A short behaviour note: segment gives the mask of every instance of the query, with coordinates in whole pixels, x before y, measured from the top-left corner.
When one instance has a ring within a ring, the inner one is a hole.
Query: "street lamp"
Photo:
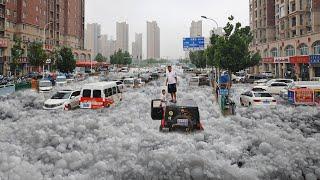
[[[216,20],[213,19],[206,16],[201,16],[201,18],[213,21],[216,25],[217,27],[217,31],[219,28],[219,26]],[[220,74],[220,71],[219,68],[216,68],[215,71],[216,75],[214,76],[217,78],[219,78]],[[214,34],[214,29],[213,32]],[[217,72],[218,70],[219,72]]]
[[[43,50],[45,51],[46,37],[46,30],[47,26],[53,23],[54,22],[50,22],[46,24],[45,25],[43,29],[44,32],[43,37]],[[44,64],[43,66],[43,76],[44,74]]]

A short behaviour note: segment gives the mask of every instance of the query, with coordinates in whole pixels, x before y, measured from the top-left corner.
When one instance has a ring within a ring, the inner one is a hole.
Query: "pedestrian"
[[[171,99],[173,100],[169,101],[175,103],[177,102],[176,98],[177,86],[176,88],[177,84],[177,77],[176,73],[172,70],[172,66],[168,66],[168,71],[166,77],[167,77],[166,80],[166,84],[168,87],[168,93],[172,94],[171,95]]]
[[[162,89],[161,96],[161,107],[165,107],[166,106],[167,98],[166,96],[167,94],[165,89]]]

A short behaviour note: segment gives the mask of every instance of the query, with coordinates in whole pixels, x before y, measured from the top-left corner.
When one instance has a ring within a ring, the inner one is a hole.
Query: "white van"
[[[112,106],[116,104],[120,101],[122,100],[122,94],[117,85],[116,82],[99,82],[97,83],[93,83],[84,85],[81,91],[80,106],[80,108],[85,109],[98,109]]]
[[[44,80],[40,80],[39,83],[39,92],[43,93],[46,92],[50,92],[53,88],[52,82],[48,80],[42,79]]]

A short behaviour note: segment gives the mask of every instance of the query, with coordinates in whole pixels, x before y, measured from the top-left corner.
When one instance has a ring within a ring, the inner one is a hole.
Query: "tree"
[[[14,74],[14,75],[16,79],[17,72],[17,68],[19,63],[19,59],[21,58],[24,53],[24,49],[22,47],[22,43],[20,38],[14,37],[14,42],[13,46],[11,50],[11,59],[10,68],[12,72],[13,70]]]
[[[249,26],[243,27],[239,22],[234,25],[232,23],[234,19],[231,15],[227,24],[224,28],[225,34],[224,36],[218,36],[213,35],[211,44],[214,49],[214,55],[210,51],[207,55],[211,57],[214,56],[214,62],[215,66],[222,69],[228,70],[231,79],[231,74],[239,71],[256,65],[260,62],[261,58],[259,54],[251,52],[250,53],[249,46],[253,39]]]
[[[70,73],[71,72],[75,69],[76,65],[76,61],[72,52],[71,48],[67,47],[62,47],[59,51],[57,56],[58,56],[56,60],[56,64],[57,68],[60,72],[66,73]]]
[[[107,59],[100,53],[98,53],[95,58],[95,61],[99,62],[103,62]]]
[[[47,56],[44,50],[43,49],[43,44],[39,42],[33,42],[29,44],[28,49],[28,56],[27,54],[30,64],[33,66],[42,66],[44,65],[47,58]]]
[[[198,51],[190,52],[189,55],[191,63],[195,65],[198,68],[205,68],[206,66],[206,60],[207,60],[205,55],[205,51],[202,50]]]
[[[110,57],[110,63],[113,64],[124,65],[128,65],[132,63],[132,58],[128,51],[122,52],[121,48],[120,50],[119,50],[112,55]]]

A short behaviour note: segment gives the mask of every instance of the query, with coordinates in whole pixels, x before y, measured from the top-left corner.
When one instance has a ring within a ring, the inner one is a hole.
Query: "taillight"
[[[254,102],[261,102],[261,100],[254,100]]]

